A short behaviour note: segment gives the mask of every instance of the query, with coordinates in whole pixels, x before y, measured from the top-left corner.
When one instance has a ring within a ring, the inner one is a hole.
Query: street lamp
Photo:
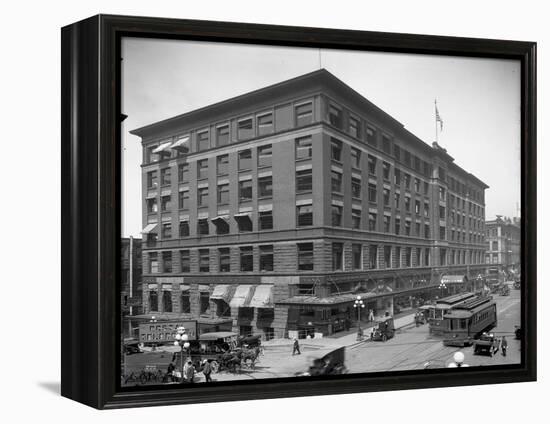
[[[443,289],[444,291],[447,287],[444,281],[441,281],[439,285],[439,286],[441,297],[443,297]]]
[[[181,346],[181,382],[183,382],[184,374],[183,376],[184,366],[184,350],[187,350],[190,346],[188,335],[186,334],[186,330],[182,325],[176,329],[176,333],[175,337],[174,346]]]
[[[448,367],[451,368],[465,367],[469,367],[469,365],[468,364],[464,364],[464,355],[462,352],[458,351],[453,356],[453,358],[454,362],[449,363]]]
[[[358,295],[354,302],[354,308],[356,308],[358,313],[358,320],[357,327],[358,325],[357,336],[357,340],[361,340],[362,336],[362,331],[360,327],[360,313],[361,309],[365,307],[364,303],[360,296]]]

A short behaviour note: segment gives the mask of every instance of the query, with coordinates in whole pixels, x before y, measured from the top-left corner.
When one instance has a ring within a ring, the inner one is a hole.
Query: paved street
[[[214,381],[219,381],[281,377],[292,377],[298,372],[306,371],[314,358],[341,346],[346,346],[346,365],[350,373],[421,369],[429,362],[431,368],[445,367],[451,362],[454,352],[461,350],[465,356],[465,363],[471,366],[483,366],[501,364],[520,363],[520,342],[514,339],[514,330],[520,319],[520,291],[511,289],[509,296],[493,295],[497,303],[498,325],[492,332],[498,337],[506,336],[508,343],[508,353],[506,357],[502,356],[500,351],[492,357],[473,354],[473,347],[460,348],[443,346],[442,339],[430,336],[427,325],[416,327],[407,323],[412,322],[412,317],[403,317],[396,321],[396,327],[403,327],[396,332],[395,337],[386,342],[365,341],[357,343],[354,332],[338,338],[329,338],[301,341],[301,355],[291,356],[292,348],[290,340],[275,340],[265,344],[265,354],[261,356],[254,369],[243,368],[240,373],[221,372],[213,375]],[[143,369],[147,365],[154,365],[165,371],[172,357],[172,352],[149,352],[126,357],[127,371],[135,371]],[[198,372],[197,377],[198,382],[204,381],[204,376]]]

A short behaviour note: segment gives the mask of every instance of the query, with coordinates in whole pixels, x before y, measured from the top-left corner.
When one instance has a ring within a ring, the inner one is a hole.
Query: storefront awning
[[[250,302],[250,307],[261,308],[274,308],[273,301],[273,285],[260,285],[256,286],[254,294]]]
[[[141,233],[144,234],[148,234],[154,231],[155,230],[158,224],[156,223],[153,223],[149,224],[143,229]]]
[[[446,284],[459,284],[467,282],[468,280],[467,276],[463,275],[443,275],[441,279],[441,283]]]
[[[239,285],[236,289],[234,295],[229,304],[232,307],[245,307],[249,304],[252,292],[252,285]]]
[[[231,291],[232,286],[228,284],[223,284],[221,285],[216,285],[214,288],[213,292],[210,297],[210,299],[218,300],[222,300],[228,303],[231,297]]]
[[[159,153],[163,151],[167,150],[172,143],[171,141],[167,141],[169,142],[161,143],[155,150],[154,148],[153,153]]]

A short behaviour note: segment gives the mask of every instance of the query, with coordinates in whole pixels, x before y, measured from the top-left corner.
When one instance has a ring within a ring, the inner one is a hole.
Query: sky
[[[141,237],[141,138],[128,134],[130,130],[310,72],[323,67],[400,122],[411,132],[430,145],[435,139],[434,98],[444,124],[439,136],[439,144],[446,149],[458,165],[475,175],[491,187],[486,190],[486,218],[491,219],[497,215],[518,216],[517,206],[520,201],[520,65],[518,61],[504,60],[320,49],[136,38],[123,38],[122,43],[122,112],[128,116],[122,127],[123,170],[122,193],[122,236]]]

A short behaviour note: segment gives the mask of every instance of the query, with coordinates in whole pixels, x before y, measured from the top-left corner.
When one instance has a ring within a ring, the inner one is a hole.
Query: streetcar
[[[444,316],[455,307],[475,298],[475,294],[471,292],[466,293],[456,294],[438,300],[435,305],[427,305],[428,312],[429,316],[428,321],[430,334],[439,335],[443,334],[444,328],[442,328]]]
[[[442,327],[444,339],[443,343],[447,346],[466,346],[471,345],[476,338],[484,332],[489,330],[497,325],[497,314],[495,301],[490,297],[476,297],[460,305],[456,306],[445,315],[443,320]]]

